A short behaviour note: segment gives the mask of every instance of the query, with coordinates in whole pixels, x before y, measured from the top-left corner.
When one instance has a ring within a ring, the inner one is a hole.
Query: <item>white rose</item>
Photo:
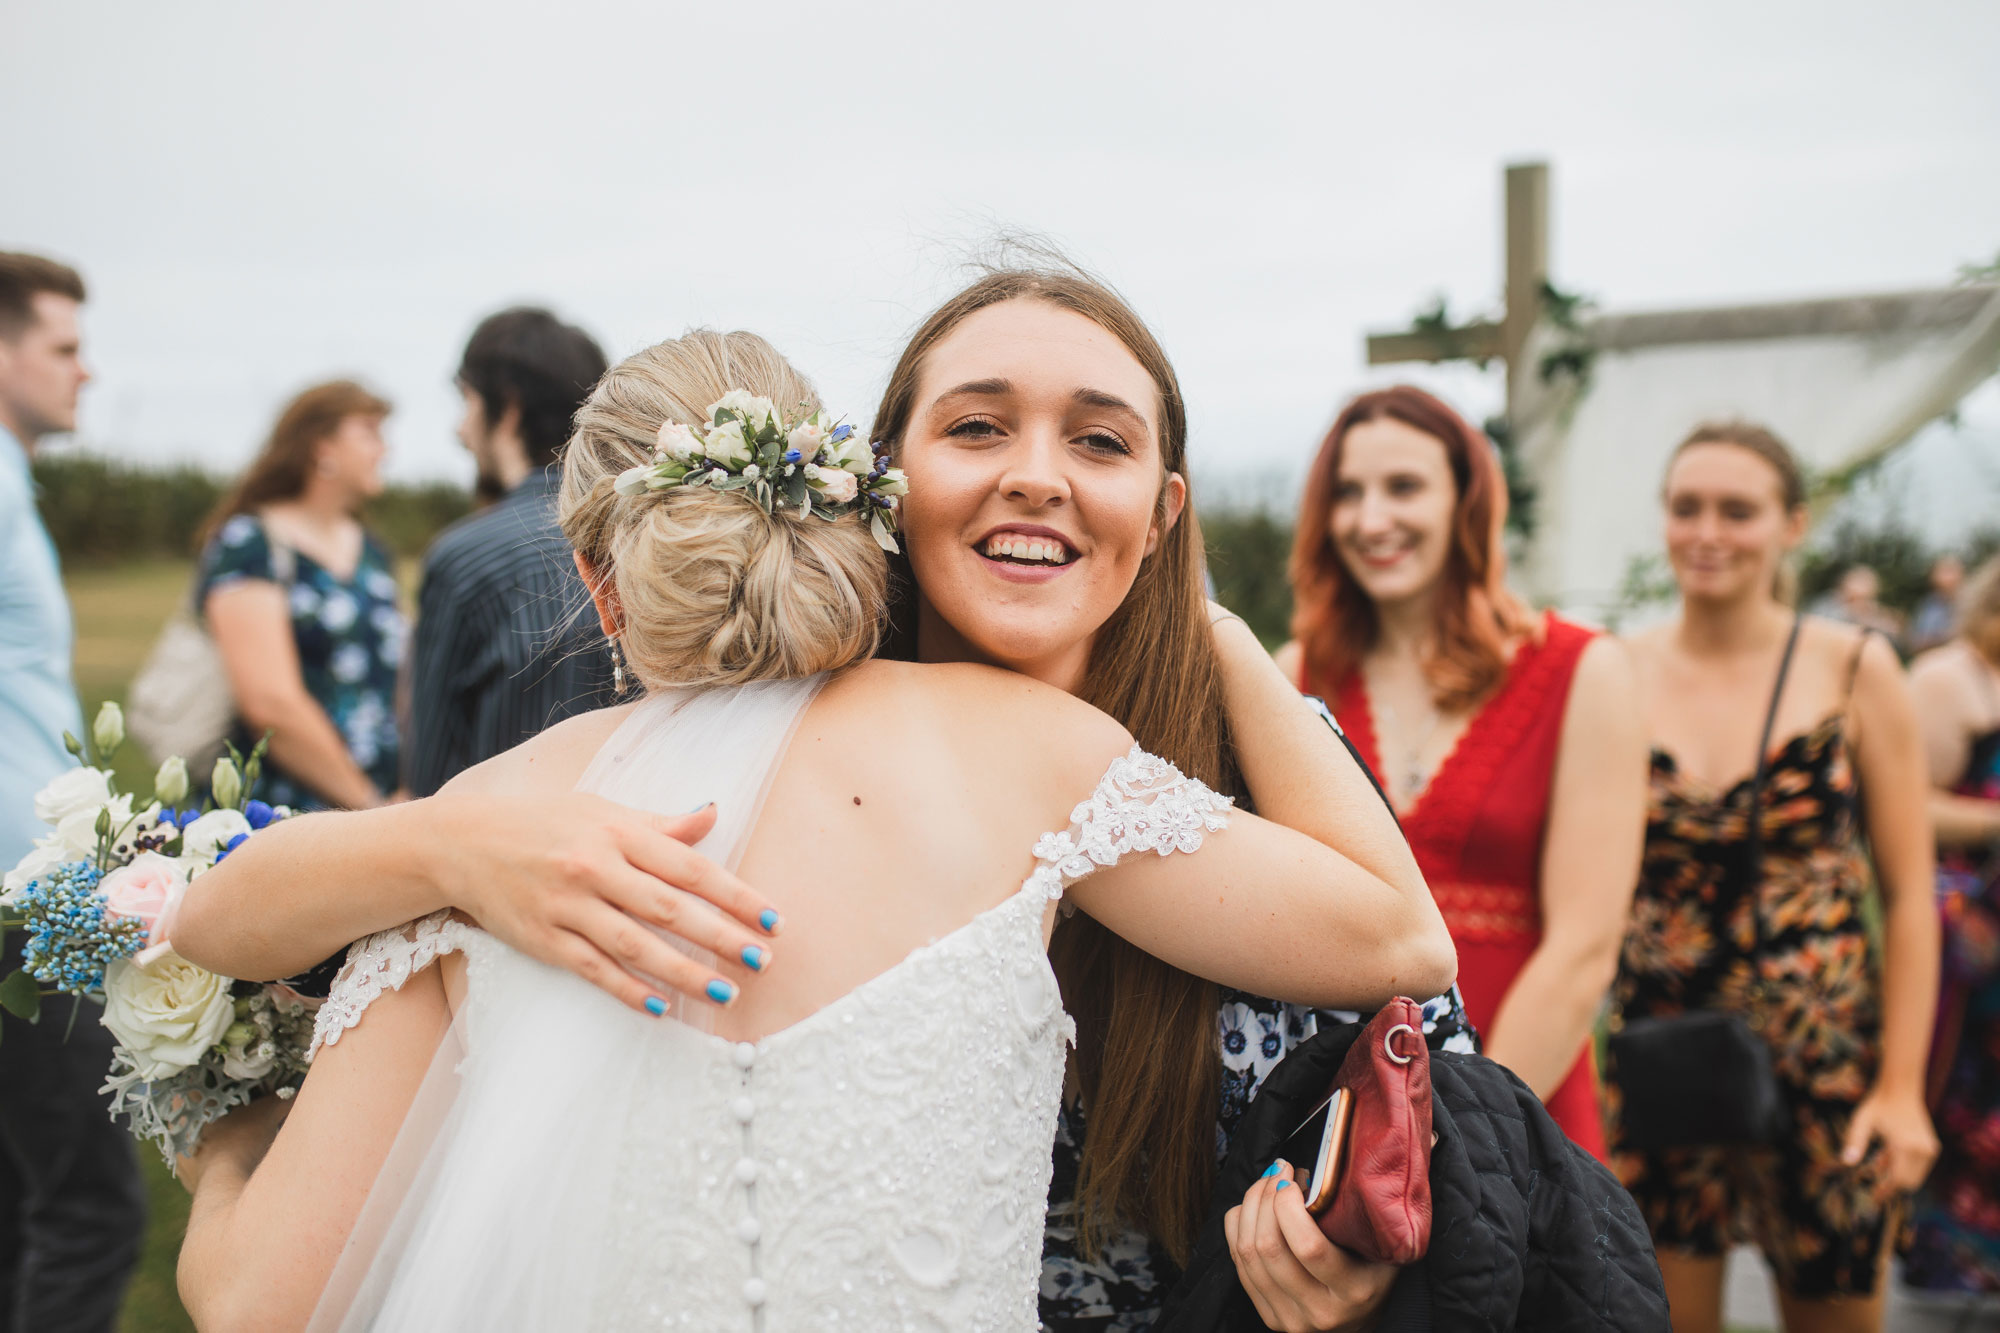
[[[739,413],[752,433],[760,432],[777,417],[777,409],[769,399],[751,394],[744,390],[733,390],[708,408],[711,422],[718,411],[729,410]]]
[[[238,834],[248,835],[252,830],[247,818],[239,811],[227,808],[212,810],[193,821],[182,831],[182,857],[206,865]]]
[[[122,794],[106,803],[78,810],[64,817],[56,826],[56,839],[68,854],[66,860],[92,859],[96,854],[99,841],[97,827],[100,816],[108,812],[111,832],[115,838],[132,820],[132,798],[130,794]]]
[[[59,824],[65,818],[85,810],[94,811],[109,802],[112,796],[109,774],[103,770],[87,767],[65,771],[34,797],[34,811],[38,818],[51,825]]]
[[[754,452],[747,441],[741,423],[732,421],[711,430],[707,436],[704,452],[708,458],[726,467],[739,468],[753,460]]]
[[[656,441],[659,454],[662,458],[684,463],[696,457],[701,451],[700,439],[688,426],[680,422],[668,420],[662,424],[657,434]]]
[[[805,470],[808,481],[831,503],[844,504],[854,500],[858,492],[858,480],[854,475],[841,469],[808,465]]]
[[[124,959],[112,962],[106,970],[103,1022],[133,1059],[139,1078],[150,1081],[168,1077],[199,1062],[229,1028],[234,1016],[229,979],[204,970],[170,952],[144,968]]]

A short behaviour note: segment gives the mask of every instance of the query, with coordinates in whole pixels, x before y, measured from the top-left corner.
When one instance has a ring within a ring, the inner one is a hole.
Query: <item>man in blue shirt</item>
[[[83,1004],[72,1028],[69,1001],[47,1002],[38,1025],[0,1015],[0,1333],[96,1333],[113,1329],[145,1226],[145,1199],[129,1137],[110,1121],[100,1088],[109,1067],[112,1043],[94,1004]],[[84,732],[70,670],[73,632],[55,551],[36,509],[29,461],[42,436],[74,430],[78,392],[88,377],[80,356],[78,314],[86,290],[74,270],[37,256],[0,252],[0,872],[12,868],[47,829],[33,814],[34,793],[71,764],[61,734]],[[0,976],[20,966],[21,937],[16,933],[0,951]]]

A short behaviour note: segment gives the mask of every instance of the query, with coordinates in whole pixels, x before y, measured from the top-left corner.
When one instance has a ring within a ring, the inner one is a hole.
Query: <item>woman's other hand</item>
[[[769,966],[780,919],[770,902],[690,846],[707,834],[716,819],[713,805],[679,816],[656,816],[592,795],[569,793],[553,799],[457,795],[447,792],[401,808],[436,807],[436,875],[448,901],[514,949],[572,972],[636,1010],[659,1013],[663,1002],[655,981],[707,1004],[717,972],[737,988]],[[700,965],[644,925],[658,927],[716,954],[715,968]]]
[[[1878,1139],[1883,1143],[1887,1181],[1898,1191],[1913,1191],[1922,1185],[1941,1149],[1928,1110],[1915,1094],[1898,1095],[1878,1087],[1870,1092],[1856,1108],[1844,1139],[1842,1161],[1847,1166],[1859,1166],[1871,1144]]]
[[[1307,1210],[1291,1166],[1280,1160],[1272,1173],[1253,1183],[1242,1203],[1225,1214],[1225,1236],[1240,1279],[1267,1328],[1288,1333],[1363,1333],[1373,1326],[1400,1272],[1396,1266],[1362,1261],[1329,1241]]]

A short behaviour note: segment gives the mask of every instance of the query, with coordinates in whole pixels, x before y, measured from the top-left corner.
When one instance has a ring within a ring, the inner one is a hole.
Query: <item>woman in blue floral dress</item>
[[[381,805],[395,788],[400,756],[393,695],[406,632],[390,555],[355,517],[364,500],[381,491],[382,423],[390,405],[352,382],[340,381],[308,389],[287,405],[263,450],[211,518],[198,565],[195,601],[219,648],[238,710],[233,739],[245,751],[267,731],[272,736],[259,797],[297,810]]]

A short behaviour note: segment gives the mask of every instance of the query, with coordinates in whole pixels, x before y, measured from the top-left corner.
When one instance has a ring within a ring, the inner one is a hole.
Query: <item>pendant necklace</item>
[[[1433,772],[1422,763],[1424,753],[1437,734],[1445,719],[1441,712],[1433,710],[1428,727],[1414,745],[1405,747],[1400,786],[1410,801],[1420,797],[1427,787]],[[1400,735],[1401,730],[1396,709],[1386,702],[1378,701],[1378,708],[1389,728]]]

